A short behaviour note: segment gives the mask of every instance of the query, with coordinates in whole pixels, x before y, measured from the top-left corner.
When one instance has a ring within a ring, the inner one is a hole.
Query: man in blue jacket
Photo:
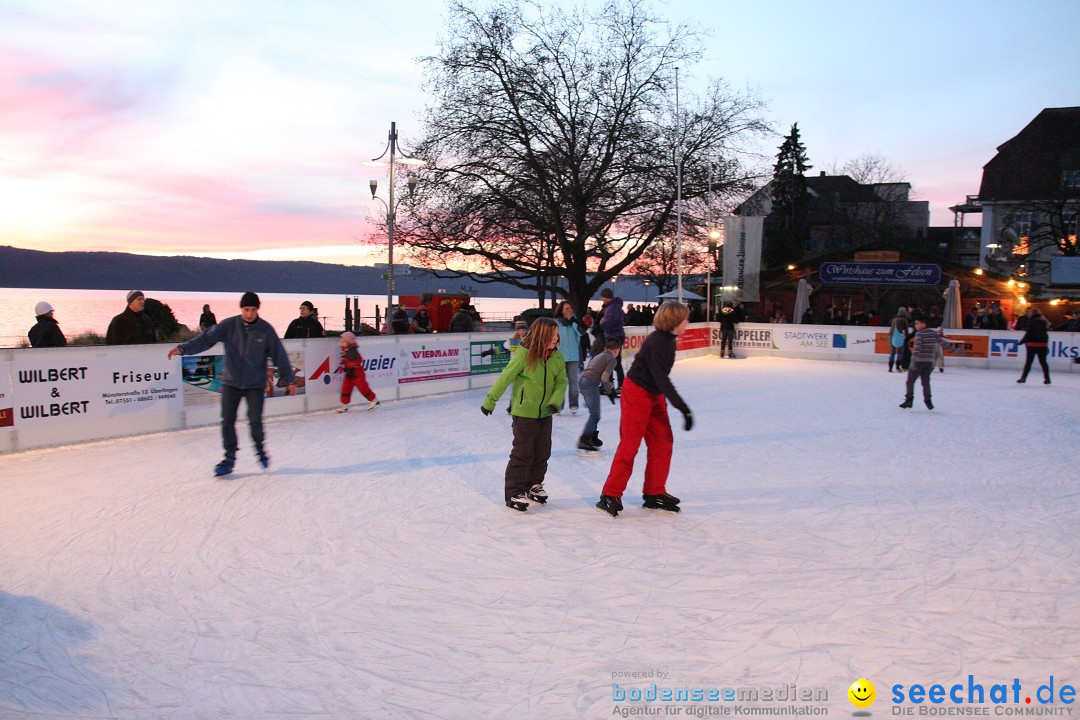
[[[622,298],[616,297],[610,288],[603,288],[600,293],[602,306],[599,323],[602,329],[605,339],[615,338],[619,340],[620,346],[625,342],[626,334],[624,324],[625,315],[624,315]],[[618,386],[617,390],[621,390],[625,377],[621,354],[616,356],[615,374],[618,380]]]
[[[260,464],[264,469],[269,468],[269,459],[264,448],[264,433],[262,419],[264,396],[267,380],[267,358],[271,358],[288,387],[289,396],[297,395],[297,388],[293,371],[285,349],[272,326],[258,316],[260,301],[255,292],[247,291],[240,300],[241,314],[228,318],[169,351],[168,357],[200,353],[219,342],[225,343],[221,404],[222,432],[225,457],[214,469],[215,475],[223,476],[232,472],[238,447],[238,441],[235,428],[237,413],[241,398],[246,399],[250,429]]]

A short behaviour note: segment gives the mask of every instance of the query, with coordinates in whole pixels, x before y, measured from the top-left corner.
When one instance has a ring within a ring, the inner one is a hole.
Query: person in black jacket
[[[470,311],[470,306],[466,304],[462,304],[451,319],[449,326],[449,332],[474,332],[474,321]]]
[[[210,308],[209,304],[204,304],[202,313],[200,316],[199,323],[200,331],[205,331],[217,323],[216,317]]]
[[[398,308],[391,314],[391,328],[393,334],[408,334],[410,331],[410,320],[405,303],[399,303]]]
[[[1025,383],[1035,357],[1039,360],[1044,376],[1044,384],[1051,384],[1049,369],[1047,361],[1049,336],[1048,335],[1048,323],[1037,308],[1031,308],[1027,309],[1028,322],[1026,331],[1019,343],[1026,346],[1026,358],[1021,377],[1016,382]]]
[[[621,397],[620,441],[599,501],[595,506],[615,518],[623,508],[621,498],[632,473],[635,458],[643,439],[648,447],[643,490],[644,507],[679,512],[679,499],[666,492],[666,483],[670,467],[673,442],[673,435],[667,411],[667,402],[671,402],[684,416],[684,430],[689,431],[693,425],[693,417],[690,409],[671,383],[669,375],[675,360],[677,336],[684,332],[688,324],[689,309],[681,303],[669,300],[661,306],[654,319],[655,330],[647,336],[627,373]]]
[[[48,302],[43,301],[36,304],[35,311],[37,323],[29,330],[28,335],[31,346],[35,348],[54,347],[63,347],[67,345],[66,339],[59,327],[58,323],[54,318],[54,309]]]
[[[324,337],[325,333],[324,329],[315,317],[313,304],[309,301],[303,301],[299,307],[300,316],[289,323],[283,339],[305,338]]]
[[[733,344],[735,336],[735,325],[741,321],[738,309],[734,307],[732,302],[726,302],[720,313],[721,335],[721,349],[720,356],[722,359],[725,355],[725,346],[727,349],[727,357],[733,359]]]
[[[143,291],[133,290],[127,294],[127,308],[121,313],[113,318],[106,333],[106,344],[113,345],[151,344],[156,342],[156,331],[152,320],[144,313],[145,303],[145,297]]]

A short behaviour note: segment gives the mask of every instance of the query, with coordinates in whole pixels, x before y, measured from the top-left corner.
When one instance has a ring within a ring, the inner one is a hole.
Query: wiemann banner
[[[724,248],[723,277],[724,285],[721,296],[724,301],[735,300],[746,302],[755,302],[759,300],[759,280],[761,260],[763,216],[744,217],[731,216],[724,218],[725,235]]]

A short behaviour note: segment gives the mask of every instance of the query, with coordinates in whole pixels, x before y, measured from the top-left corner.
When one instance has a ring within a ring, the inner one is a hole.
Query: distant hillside
[[[384,268],[336,265],[303,261],[270,261],[226,260],[192,257],[162,257],[110,252],[47,252],[0,246],[0,287],[25,288],[115,289],[150,288],[159,291],[193,291],[238,292],[253,288],[260,292],[344,294],[385,294]],[[395,274],[396,294],[417,294],[441,290],[491,297],[529,297],[530,293],[500,283],[480,284],[475,278],[439,279],[415,267],[409,275]]]

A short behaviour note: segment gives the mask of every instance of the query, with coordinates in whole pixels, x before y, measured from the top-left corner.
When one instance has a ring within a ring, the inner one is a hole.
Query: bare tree
[[[654,241],[675,234],[675,148],[683,149],[683,198],[701,198],[706,192],[709,162],[723,170],[712,178],[715,192],[723,194],[747,188],[752,179],[743,165],[752,136],[766,132],[759,101],[714,80],[701,100],[689,96],[677,117],[674,111],[674,73],[700,59],[699,32],[682,25],[672,27],[653,17],[640,1],[611,2],[593,14],[499,0],[486,10],[455,0],[449,5],[449,25],[438,55],[426,58],[431,99],[417,153],[430,162],[414,195],[403,200],[398,220],[399,234],[415,256],[446,278],[462,275],[461,266],[490,273],[490,280],[533,290],[564,280],[557,291],[581,307],[608,279],[630,267]],[[701,225],[701,217],[683,217],[688,230]]]
[[[830,167],[829,174],[847,176],[864,187],[861,198],[841,201],[830,197],[821,198],[817,201],[830,217],[832,237],[849,248],[884,240],[912,240],[915,236],[915,227],[920,224],[920,219],[912,216],[906,171],[892,164],[884,155],[864,154],[848,160],[843,165]]]

